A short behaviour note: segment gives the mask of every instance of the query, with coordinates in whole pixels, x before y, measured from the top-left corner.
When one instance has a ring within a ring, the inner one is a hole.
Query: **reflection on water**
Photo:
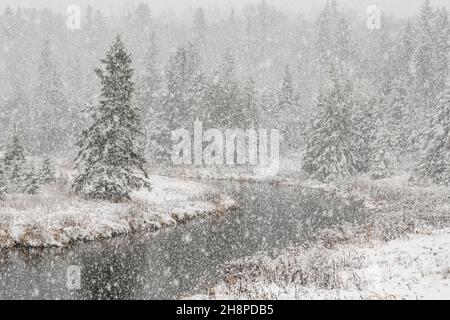
[[[221,217],[211,217],[206,220],[193,222],[170,229],[163,230],[155,234],[137,234],[101,242],[80,244],[68,249],[47,249],[6,251],[0,254],[0,299],[16,298],[62,299],[170,299],[202,291],[207,283],[216,280],[226,263],[262,250],[274,250],[294,245],[306,240],[318,229],[331,225],[342,219],[355,223],[365,216],[359,204],[348,204],[333,196],[319,191],[307,191],[301,188],[272,186],[264,184],[256,184],[224,182],[217,185],[237,200],[240,206],[239,210]],[[68,291],[66,270],[70,266],[79,266],[81,270],[81,290]]]

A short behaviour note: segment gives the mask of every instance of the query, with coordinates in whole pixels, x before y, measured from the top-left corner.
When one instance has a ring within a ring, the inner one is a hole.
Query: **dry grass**
[[[339,192],[348,195],[356,195],[364,200],[370,209],[366,222],[359,225],[344,223],[329,229],[324,229],[302,247],[282,252],[275,260],[264,254],[245,260],[238,261],[230,265],[221,282],[208,288],[209,297],[215,297],[217,288],[221,289],[219,295],[248,299],[277,299],[284,294],[279,288],[295,288],[295,298],[305,298],[305,288],[314,288],[314,290],[325,290],[344,289],[350,286],[361,291],[367,284],[353,271],[364,267],[364,257],[352,251],[341,249],[347,245],[367,245],[374,241],[384,242],[401,238],[409,234],[427,233],[434,229],[450,227],[450,204],[449,189],[444,187],[410,185],[408,177],[403,177],[397,181],[387,180],[376,181],[360,178],[346,181],[339,185]],[[444,269],[441,276],[447,280],[450,275],[450,269]],[[375,295],[371,298],[382,298]],[[384,299],[390,298],[383,295]]]

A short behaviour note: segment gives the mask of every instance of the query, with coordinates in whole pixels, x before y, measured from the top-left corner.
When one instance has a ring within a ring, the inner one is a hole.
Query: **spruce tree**
[[[164,107],[168,120],[168,126],[170,131],[183,127],[187,128],[192,126],[195,119],[194,111],[196,107],[195,100],[192,96],[192,87],[199,76],[200,70],[198,53],[193,44],[188,42],[187,45],[179,46],[176,51],[171,57],[166,71],[167,83],[167,93],[164,99]]]
[[[7,195],[6,190],[7,190],[4,181],[0,181],[0,201],[4,201],[6,198],[6,193]]]
[[[0,163],[0,201],[1,201],[5,200],[7,191],[6,182],[6,178],[4,170],[3,165],[4,164]]]
[[[411,68],[414,56],[414,52],[416,47],[415,31],[412,23],[409,19],[404,28],[402,36],[400,43],[400,46],[398,54],[397,69],[400,72],[399,77],[406,79],[408,84],[411,84],[412,80],[412,75]]]
[[[206,18],[203,9],[199,6],[195,11],[193,19],[193,42],[199,50],[203,60],[206,55],[207,45],[207,29]]]
[[[55,170],[53,165],[51,162],[50,158],[47,156],[44,158],[40,174],[40,182],[44,184],[50,184],[55,182],[56,181]]]
[[[37,175],[32,164],[30,164],[30,166],[27,171],[25,176],[24,183],[22,190],[22,192],[26,194],[33,195],[37,194],[39,189],[39,180]]]
[[[408,86],[408,78],[404,78],[402,77],[394,81],[391,92],[387,98],[387,115],[388,115],[386,123],[387,129],[391,134],[391,146],[393,151],[399,156],[407,151],[410,151],[412,137],[417,125],[414,121],[411,106],[411,90]]]
[[[281,130],[287,144],[290,148],[294,148],[298,147],[298,143],[299,137],[303,128],[302,121],[298,112],[296,109],[296,96],[294,90],[293,80],[289,65],[286,65],[280,90],[278,94],[277,113],[275,116],[278,120],[278,126]]]
[[[127,32],[127,36],[126,38],[129,43],[129,48],[141,48],[146,45],[148,38],[151,33],[153,21],[152,20],[152,14],[148,4],[146,3],[139,3],[134,11],[130,16],[128,20]]]
[[[133,72],[131,68],[131,57],[118,35],[107,53],[105,58],[100,61],[104,64],[104,69],[96,69],[96,73],[100,79],[102,87],[99,105],[91,111],[92,125],[82,133],[82,137],[78,144],[79,150],[75,163],[78,174],[75,178],[73,188],[76,193],[88,199],[99,199],[117,202],[129,199],[130,192],[134,189],[138,189],[144,186],[149,186],[146,180],[147,176],[144,167],[144,159],[138,147],[138,141],[143,135],[139,108],[131,103],[134,87],[132,80]]]
[[[374,132],[374,137],[370,147],[370,171],[372,178],[377,179],[385,178],[387,176],[391,173],[392,165],[392,156],[393,152],[392,147],[392,140],[393,138],[391,132],[388,131],[388,127],[386,124],[386,117],[382,114],[378,114]]]
[[[390,151],[387,147],[387,145],[385,142],[385,136],[381,132],[372,147],[373,151],[372,153],[371,164],[370,172],[373,179],[381,179],[386,177],[390,175],[391,171],[391,164]]]
[[[10,144],[8,145],[5,153],[2,160],[3,164],[7,167],[11,167],[13,164],[18,163],[22,164],[25,161],[24,148],[20,140],[20,138],[17,129],[14,128]]]
[[[350,106],[351,118],[351,123],[353,132],[354,146],[353,152],[356,164],[356,168],[359,173],[365,173],[369,171],[371,167],[373,147],[378,133],[377,119],[383,115],[382,108],[382,99],[378,98],[371,98],[361,97]]]
[[[168,125],[168,117],[164,109],[163,101],[164,103],[162,87],[163,83],[160,68],[158,64],[158,58],[159,52],[154,35],[151,35],[148,42],[148,46],[143,61],[144,70],[137,87],[136,102],[142,113],[142,118],[144,125],[144,132],[145,136],[144,147],[147,159],[154,163],[162,163],[170,160],[170,131]]]
[[[435,31],[434,33],[435,35],[435,53],[433,56],[434,73],[435,77],[434,82],[435,89],[434,93],[441,92],[445,89],[447,80],[449,75],[449,62],[448,60],[450,51],[449,34],[450,30],[449,19],[449,14],[446,8],[445,7],[436,10],[434,27]]]
[[[429,177],[435,183],[448,185],[450,182],[450,86],[447,86],[447,89],[440,95],[439,102],[437,107],[430,127],[425,134],[428,140],[427,149],[418,166],[417,171],[419,176]]]
[[[259,117],[258,110],[258,100],[254,81],[251,77],[246,83],[243,89],[241,101],[242,106],[241,107],[243,117],[241,121],[241,128],[245,129],[252,128],[258,128],[258,122]]]
[[[55,57],[50,47],[49,41],[45,41],[41,52],[39,68],[39,83],[36,92],[37,107],[33,109],[35,113],[35,120],[37,123],[37,131],[35,135],[34,151],[39,152],[51,152],[61,150],[67,147],[68,140],[72,133],[69,129],[72,128],[71,122],[70,111],[67,100],[64,94],[63,85]]]
[[[386,97],[390,92],[393,80],[399,75],[399,71],[405,71],[405,66],[400,62],[395,59],[400,60],[398,56],[402,56],[401,59],[407,59],[407,54],[411,54],[411,52],[406,52],[404,58],[401,52],[402,48],[402,43],[392,37],[393,22],[391,18],[383,15],[381,18],[383,22],[383,26],[381,29],[367,30],[367,38],[366,42],[361,50],[368,50],[365,54],[351,57],[354,62],[357,58],[362,57],[364,66],[358,70],[364,74],[370,81],[372,94],[382,97]]]
[[[328,86],[333,86],[333,80],[332,78],[335,73],[342,77],[348,78],[353,67],[352,62],[355,55],[355,50],[351,35],[349,24],[346,18],[338,10],[336,1],[332,0],[330,4],[328,0],[317,21],[317,32],[316,37],[315,50],[319,81],[322,87],[328,88]]]
[[[425,0],[421,10],[420,19],[420,24],[418,30],[418,46],[414,54],[413,64],[414,76],[413,80],[414,106],[414,110],[412,110],[413,120],[411,125],[416,129],[411,133],[413,146],[413,151],[417,152],[421,149],[427,148],[427,136],[422,134],[428,126],[428,122],[432,121],[431,112],[438,103],[439,94],[445,89],[445,83],[449,73],[448,62],[449,47],[448,38],[448,13],[444,10],[434,10],[431,5],[429,0]]]
[[[426,0],[421,10],[421,20],[419,38],[419,46],[415,52],[414,60],[415,76],[415,91],[418,111],[426,110],[430,110],[431,107],[436,96],[433,89],[433,83],[434,73],[433,60],[434,50],[432,21],[433,19],[433,11],[429,0]]]
[[[9,183],[13,189],[17,189],[21,185],[23,178],[23,169],[25,161],[24,148],[20,140],[18,131],[14,128],[10,144],[7,147],[5,154],[1,160],[5,173],[6,179]]]
[[[221,128],[238,127],[242,119],[242,111],[240,107],[240,90],[238,81],[236,79],[236,67],[234,58],[230,50],[227,50],[223,57],[223,61],[219,68],[215,72],[213,76],[213,80],[210,86],[208,96],[210,111],[210,122],[213,126]]]
[[[418,47],[415,52],[414,59],[415,78],[414,87],[414,91],[416,95],[417,106],[419,110],[423,109],[425,114],[436,105],[438,96],[445,88],[446,82],[448,75],[448,57],[449,51],[448,34],[449,30],[448,13],[445,9],[439,9],[435,10],[431,7],[430,0],[425,0],[421,10],[420,18]]]
[[[335,81],[334,88],[330,93],[319,96],[318,109],[313,125],[307,135],[307,146],[303,162],[303,169],[313,178],[322,181],[327,181],[353,175],[358,172],[358,161],[356,152],[357,134],[353,129],[350,112],[350,96],[351,90],[348,84]]]
[[[158,94],[162,87],[162,82],[161,71],[158,64],[158,58],[159,52],[153,33],[148,40],[148,44],[143,61],[143,72],[140,78],[139,84],[137,85],[136,102],[141,109],[143,121],[147,121],[152,111],[160,102]]]
[[[294,92],[292,74],[291,74],[289,65],[286,65],[280,92],[279,95],[279,104],[280,112],[291,112],[293,111],[293,107],[295,103],[294,98],[295,100]]]

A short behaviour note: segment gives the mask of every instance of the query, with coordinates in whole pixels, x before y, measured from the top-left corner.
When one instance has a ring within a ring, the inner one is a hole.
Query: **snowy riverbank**
[[[194,298],[231,299],[450,299],[450,210],[449,187],[426,184],[422,185],[412,182],[408,174],[401,173],[395,176],[379,180],[373,180],[367,177],[359,177],[336,183],[332,189],[341,196],[363,201],[368,212],[366,221],[360,225],[344,223],[322,231],[302,247],[293,248],[275,254],[263,253],[232,263],[223,278],[208,289],[208,296],[199,296]]]
[[[196,298],[231,299],[450,299],[450,229],[446,228],[426,234],[410,236],[388,242],[373,241],[363,244],[344,244],[332,249],[316,247],[307,250],[295,249],[286,251],[276,258],[272,259],[265,255],[250,258],[232,265],[223,281],[209,291],[209,296]]]
[[[155,230],[201,216],[205,216],[216,213],[222,213],[236,206],[233,200],[205,184],[177,179],[158,176],[151,176],[152,192],[142,191],[134,192],[131,196],[132,202],[117,204],[101,201],[87,201],[77,198],[55,186],[44,189],[37,195],[10,194],[5,202],[0,202],[0,247],[26,246],[33,247],[58,246],[66,246],[78,241],[89,241],[99,239],[105,239],[140,230]]]

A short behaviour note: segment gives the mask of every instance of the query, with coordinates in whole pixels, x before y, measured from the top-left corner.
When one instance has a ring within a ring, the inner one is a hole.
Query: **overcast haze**
[[[182,11],[187,8],[201,6],[208,9],[215,8],[226,8],[233,7],[238,8],[250,3],[256,3],[256,0],[229,0],[225,1],[221,0],[112,0],[106,1],[84,0],[0,0],[1,7],[8,5],[15,6],[28,6],[32,7],[45,6],[63,12],[68,5],[77,4],[84,7],[90,4],[94,7],[115,13],[124,12],[125,8],[135,5],[140,2],[147,2],[154,13],[159,13],[169,10]],[[337,2],[343,7],[351,7],[359,11],[364,14],[366,8],[370,5],[379,5],[384,12],[402,17],[412,15],[418,12],[423,0],[338,0]],[[297,12],[316,13],[323,5],[326,0],[268,0],[267,2],[281,9]],[[448,0],[433,0],[431,5],[438,6],[450,6]]]

